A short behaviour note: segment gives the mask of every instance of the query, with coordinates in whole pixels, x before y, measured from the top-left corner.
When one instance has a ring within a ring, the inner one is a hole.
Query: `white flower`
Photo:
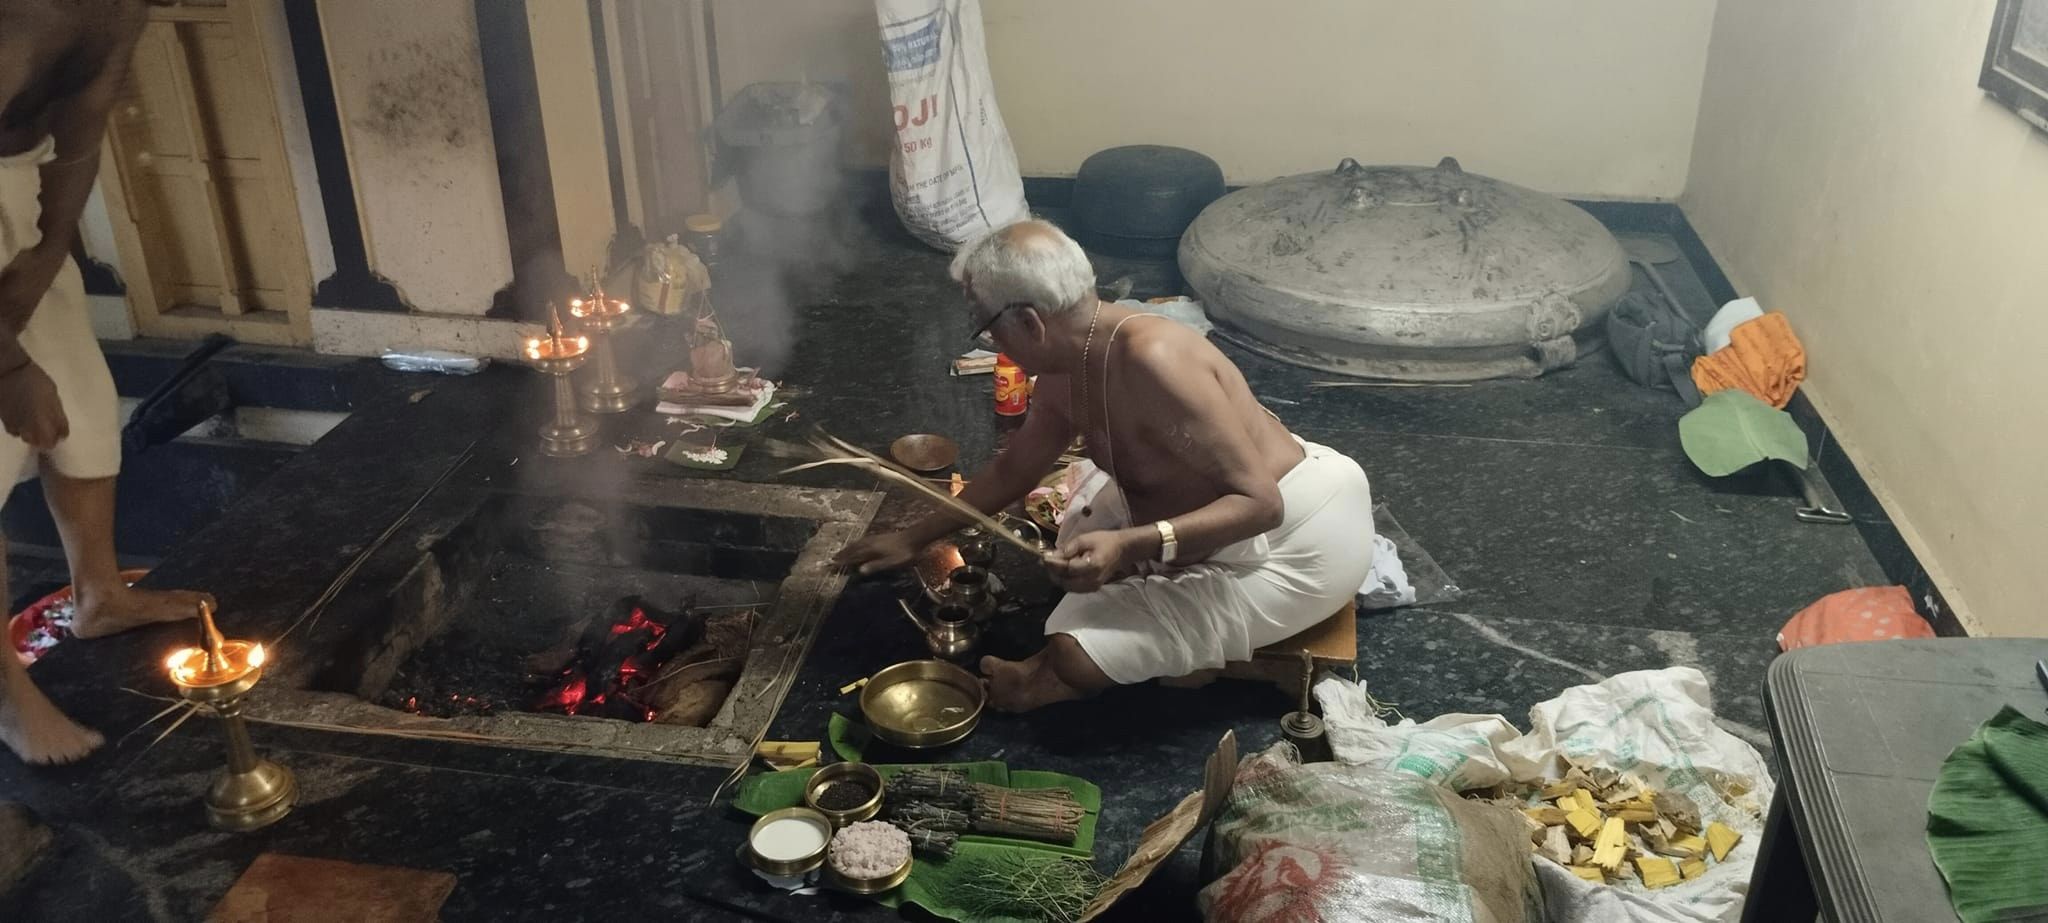
[[[715,447],[710,447],[705,449],[696,451],[684,450],[681,454],[688,460],[702,464],[716,465],[724,463],[729,456],[726,449]]]

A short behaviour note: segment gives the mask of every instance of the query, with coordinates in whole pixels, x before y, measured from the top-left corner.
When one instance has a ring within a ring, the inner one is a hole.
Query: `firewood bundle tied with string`
[[[970,829],[973,789],[964,773],[954,770],[905,770],[891,777],[886,787],[885,816],[887,820],[910,835],[914,850],[923,855],[942,858],[951,856],[959,836]]]
[[[964,832],[1029,839],[1068,845],[1076,839],[1086,812],[1069,789],[1017,789],[971,781],[965,773],[955,770],[908,770],[893,777],[888,784],[889,818],[908,831],[913,824],[920,830],[958,834]],[[919,833],[912,832],[914,844]]]
[[[971,829],[977,833],[1024,838],[1070,846],[1077,837],[1085,811],[1071,791],[1063,788],[1017,789],[979,783],[974,785],[974,792]]]

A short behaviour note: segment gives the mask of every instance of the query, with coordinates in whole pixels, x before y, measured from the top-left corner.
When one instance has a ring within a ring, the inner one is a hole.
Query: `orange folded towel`
[[[1736,326],[1730,334],[1730,345],[1696,360],[1691,369],[1692,379],[1703,395],[1733,388],[1745,390],[1764,402],[1782,410],[1805,377],[1805,357],[1803,348],[1782,312],[1771,312]]]

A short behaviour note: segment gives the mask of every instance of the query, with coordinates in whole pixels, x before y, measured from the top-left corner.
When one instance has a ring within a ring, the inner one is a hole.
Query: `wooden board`
[[[1254,651],[1254,660],[1284,660],[1298,666],[1300,652],[1305,649],[1314,657],[1318,668],[1348,666],[1355,663],[1357,647],[1356,603],[1352,600],[1328,618],[1295,635]]]
[[[264,853],[254,861],[207,916],[208,923],[430,923],[439,919],[440,908],[457,883],[454,874]]]
[[[1293,697],[1299,695],[1302,671],[1301,652],[1305,650],[1310,653],[1318,670],[1349,666],[1355,663],[1357,646],[1357,608],[1353,600],[1328,618],[1295,635],[1255,650],[1250,661],[1229,663],[1220,670],[1204,670],[1188,676],[1161,679],[1161,685],[1176,688],[1198,688],[1218,678],[1241,679],[1271,682]]]

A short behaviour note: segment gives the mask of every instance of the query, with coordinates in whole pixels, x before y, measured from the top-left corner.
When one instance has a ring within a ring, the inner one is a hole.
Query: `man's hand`
[[[906,567],[913,563],[921,547],[908,533],[899,531],[865,538],[841,550],[834,558],[834,564],[841,567],[857,567],[860,574],[865,575]]]
[[[1068,592],[1081,593],[1093,592],[1124,574],[1132,562],[1127,560],[1136,545],[1122,532],[1099,531],[1078,535],[1044,557],[1044,561],[1049,574],[1055,583]]]
[[[0,320],[12,334],[18,335],[26,327],[34,312],[62,267],[66,254],[39,245],[19,252],[0,272]]]
[[[32,361],[0,376],[0,422],[8,433],[18,437],[38,451],[47,451],[69,435],[68,421],[55,385],[48,375]]]

